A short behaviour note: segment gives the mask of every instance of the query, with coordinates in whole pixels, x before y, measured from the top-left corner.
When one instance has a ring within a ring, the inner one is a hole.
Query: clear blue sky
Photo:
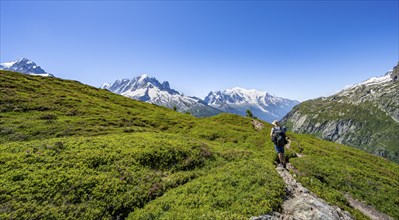
[[[173,88],[187,95],[204,98],[209,91],[222,90],[236,86],[270,92],[275,95],[301,101],[331,94],[347,85],[360,82],[374,76],[382,75],[399,61],[399,34],[398,1],[257,1],[197,1],[191,2],[167,1],[9,1],[1,0],[0,63],[25,57],[34,61],[48,72],[62,78],[73,79],[98,87],[104,82],[112,82],[120,78],[132,78],[145,72],[161,81],[167,80]]]

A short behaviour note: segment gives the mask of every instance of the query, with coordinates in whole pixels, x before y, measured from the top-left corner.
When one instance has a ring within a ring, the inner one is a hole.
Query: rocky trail
[[[355,219],[347,211],[343,211],[339,207],[330,205],[322,199],[318,197],[296,181],[289,171],[295,169],[291,164],[287,163],[287,169],[278,166],[276,170],[286,184],[286,195],[284,199],[282,213],[274,212],[270,214],[250,218],[250,220],[307,220],[311,219],[334,220],[346,220]],[[345,196],[352,207],[358,210],[373,220],[392,220],[392,218],[384,214],[379,212],[372,207],[365,204],[352,198],[348,195]],[[298,157],[302,157],[305,155],[299,154]],[[289,143],[286,147],[289,148]]]
[[[275,212],[271,214],[262,216],[255,217],[251,217],[251,220],[298,220],[319,219],[323,219],[327,220],[332,219],[346,220],[353,219],[349,213],[340,209],[339,207],[329,205],[323,200],[312,193],[295,180],[288,170],[281,167],[277,167],[276,169],[279,174],[283,179],[286,184],[286,197],[284,198],[283,209],[282,213]],[[286,168],[291,168],[289,164]]]

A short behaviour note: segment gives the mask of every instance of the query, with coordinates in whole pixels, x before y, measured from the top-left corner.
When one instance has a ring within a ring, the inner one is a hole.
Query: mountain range
[[[3,63],[0,63],[0,70],[5,70],[18,72],[31,75],[36,75],[48,77],[54,77],[54,75],[50,73],[48,73],[34,62],[26,58],[22,58],[17,60]]]
[[[273,96],[266,92],[261,92],[254,90],[249,90],[238,87],[221,91],[212,91],[203,100],[199,98],[186,96],[171,88],[167,81],[161,83],[155,78],[144,74],[131,79],[123,79],[117,80],[113,83],[104,84],[101,88],[138,100],[151,103],[191,114],[198,117],[217,115],[223,112],[245,115],[247,110],[251,110],[254,116],[265,121],[269,122],[283,118],[282,122],[293,131],[300,133],[309,133],[330,141],[346,144],[395,161],[399,162],[399,132],[398,122],[399,118],[399,102],[397,97],[398,85],[398,69],[396,65],[393,70],[380,77],[374,77],[361,83],[350,86],[331,96],[306,101],[301,104],[297,101]],[[0,64],[0,69],[4,69],[33,75],[48,76],[54,76],[45,72],[42,68],[29,59],[25,58]]]
[[[102,88],[118,94],[138,100],[151,103],[170,108],[175,108],[181,112],[189,112],[195,116],[210,116],[218,114],[222,112],[226,112],[245,116],[248,109],[257,117],[263,120],[270,122],[276,119],[279,120],[295,106],[300,102],[283,98],[273,96],[266,92],[261,92],[254,90],[250,90],[239,88],[228,89],[222,92],[220,91],[210,92],[203,100],[199,98],[186,96],[171,88],[167,81],[161,83],[155,78],[144,74],[131,79],[121,79],[117,80],[113,83],[104,83]]]
[[[219,109],[225,112],[232,113],[240,115],[245,116],[248,109],[257,117],[265,121],[270,122],[274,120],[279,120],[289,112],[295,105],[299,104],[299,101],[282,98],[274,96],[266,92],[262,92],[255,90],[249,90],[237,87],[231,89],[227,89],[222,92],[220,91],[211,92],[206,96],[204,100],[207,104],[211,106]]]
[[[151,103],[173,109],[182,112],[189,113],[197,117],[202,117],[211,116],[226,112],[245,116],[247,110],[251,110],[254,116],[268,122],[281,119],[287,113],[291,110],[293,106],[299,104],[298,101],[277,97],[265,92],[244,89],[238,87],[222,91],[211,91],[203,100],[197,97],[186,96],[179,92],[171,88],[168,81],[161,83],[155,78],[144,74],[130,79],[119,79],[112,83],[104,83],[101,87],[117,94],[145,102]],[[54,77],[54,75],[48,73],[34,62],[26,58],[3,63],[0,64],[0,69],[18,72],[26,74]]]
[[[339,92],[328,97],[323,97],[306,101],[296,106],[283,118],[282,122],[294,132],[312,134],[327,140],[352,146],[389,159],[399,163],[399,98],[398,93],[399,89],[398,70],[399,63],[392,70],[379,77],[374,77],[362,82],[348,87]]]
[[[167,81],[160,83],[156,78],[148,76],[147,74],[143,74],[132,79],[123,79],[117,80],[113,83],[106,83],[101,86],[102,89],[106,89],[117,94],[145,102],[147,102],[177,110],[180,112],[187,112],[197,117],[212,116],[223,112],[208,105],[198,98],[185,96],[173,89],[171,89],[169,84]]]

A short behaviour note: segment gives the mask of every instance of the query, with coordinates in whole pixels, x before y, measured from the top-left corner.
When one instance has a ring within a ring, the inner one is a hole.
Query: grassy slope
[[[45,218],[56,219],[71,219],[126,218],[162,218],[166,219],[183,218],[247,219],[251,216],[264,214],[273,211],[281,211],[282,196],[285,192],[283,182],[274,169],[275,153],[268,139],[269,124],[261,131],[256,131],[251,124],[250,119],[228,114],[223,114],[210,118],[196,118],[160,107],[136,101],[72,81],[30,76],[0,70],[0,189],[0,218],[35,219]],[[397,218],[398,201],[393,198],[397,193],[392,187],[398,188],[398,165],[373,157],[373,161],[360,159],[370,155],[341,145],[339,150],[334,150],[332,156],[321,157],[317,156],[326,147],[335,149],[336,145],[305,136],[291,134],[295,139],[294,150],[302,150],[308,157],[291,159],[301,173],[300,179],[309,187],[328,200],[357,215],[355,211],[347,207],[342,194],[347,191],[356,198],[361,198],[381,210]],[[366,184],[354,185],[356,190],[341,188],[337,184],[345,175],[335,175],[336,170],[341,167],[351,170],[356,181],[365,183],[371,179],[374,185]],[[350,169],[353,163],[336,159],[353,153],[353,159],[359,162],[359,169]],[[380,195],[380,200],[376,200],[373,194],[363,193],[374,189],[375,184],[385,191]],[[333,179],[314,186],[315,178]],[[375,201],[387,200],[378,206]],[[322,177],[314,177],[318,172]]]
[[[388,153],[387,157],[391,160],[399,163],[399,124],[384,112],[369,102],[362,103],[358,105],[348,104],[344,102],[342,103],[338,101],[331,102],[320,99],[305,101],[296,107],[301,114],[305,114],[312,118],[312,124],[315,125],[318,121],[321,125],[330,121],[352,121],[356,126],[356,133],[348,133],[346,135],[351,137],[350,144],[354,147],[373,153],[376,149],[378,147],[386,149]],[[366,145],[363,143],[369,143]]]
[[[6,218],[10,217],[26,219],[47,218],[93,219],[126,217],[130,213],[172,189],[181,187],[187,183],[194,184],[197,178],[201,181],[215,180],[216,176],[228,177],[225,182],[229,184],[232,180],[238,186],[246,186],[256,180],[260,185],[253,185],[253,191],[243,191],[239,188],[219,189],[211,183],[208,188],[221,197],[213,201],[218,206],[210,205],[211,201],[207,201],[204,208],[196,210],[208,213],[219,210],[227,210],[231,207],[232,199],[242,198],[257,202],[247,206],[247,211],[243,212],[238,201],[236,211],[223,216],[240,216],[245,219],[253,214],[260,214],[281,209],[281,196],[284,192],[283,183],[274,170],[273,163],[274,155],[271,147],[267,152],[267,159],[258,161],[262,170],[252,169],[251,160],[264,157],[265,132],[256,132],[248,119],[233,115],[223,115],[210,119],[206,118],[198,119],[186,114],[181,114],[168,109],[136,101],[102,90],[86,86],[76,82],[50,78],[36,77],[2,71],[0,85],[1,92],[0,135],[1,147],[0,165],[1,217]],[[230,168],[238,166],[245,170],[253,170],[252,180],[248,180],[241,172],[231,172]],[[262,183],[265,173],[271,175],[274,181]],[[271,197],[262,197],[264,190],[273,193]],[[231,197],[223,198],[228,192]],[[214,196],[208,195],[211,200]]]
[[[399,219],[399,178],[399,166],[395,163],[370,154],[365,154],[363,151],[351,148],[337,143],[320,140],[309,135],[291,134],[292,150],[306,156],[299,158],[291,158],[290,162],[298,169],[297,174],[301,183],[312,191],[328,201],[341,207],[347,206],[347,201],[344,196],[347,194],[358,200],[363,201],[373,206],[378,210],[389,215],[395,219]]]

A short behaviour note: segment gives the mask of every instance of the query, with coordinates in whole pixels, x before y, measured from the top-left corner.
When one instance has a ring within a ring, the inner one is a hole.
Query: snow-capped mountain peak
[[[386,84],[396,80],[397,79],[397,75],[398,73],[394,71],[388,71],[387,73],[381,76],[373,77],[370,78],[362,82],[355,84],[347,86],[343,89],[342,90],[335,93],[336,94],[341,96],[345,96],[353,93],[356,89],[364,87],[382,87]]]
[[[246,89],[238,87],[233,88],[224,90],[223,92],[221,91],[210,92],[207,97],[203,100],[211,106],[227,112],[243,115],[246,115],[246,110],[250,109],[254,115],[266,121],[270,122],[277,119],[278,120],[280,119],[287,113],[297,104],[300,103],[298,101],[286,99],[274,96],[266,92],[258,91],[254,89]]]
[[[101,88],[106,89],[110,91],[130,98],[163,106],[170,108],[176,107],[177,110],[181,112],[189,112],[196,116],[209,116],[221,113],[221,111],[207,105],[205,102],[198,98],[185,96],[177,91],[170,88],[169,82],[165,81],[161,83],[155,78],[146,74],[142,74],[132,79],[121,79],[117,80],[113,83],[104,83]]]
[[[109,90],[115,93],[119,94],[133,98],[141,95],[145,91],[149,88],[153,88],[162,91],[164,91],[173,95],[176,94],[180,94],[180,93],[170,88],[169,83],[166,81],[161,84],[157,79],[146,74],[142,74],[132,79],[119,79],[112,83],[104,83],[101,88]]]
[[[50,77],[54,77],[52,74],[48,73],[34,62],[26,58],[22,58],[14,61],[5,62],[0,64],[0,69],[3,70],[18,72],[31,75],[37,75]]]
[[[231,89],[226,89],[225,92],[227,94],[240,94],[248,97],[261,96],[265,95],[267,93],[265,92],[261,92],[254,89],[246,89],[238,87],[235,87]]]
[[[378,84],[385,83],[391,81],[391,77],[392,71],[390,71],[385,74],[386,75],[376,77],[372,77],[360,83],[348,86],[344,89],[350,89],[355,87],[364,85],[365,86],[373,85]]]
[[[139,76],[138,75],[139,81],[142,81],[146,79],[146,78],[150,78],[151,77],[147,74],[143,74]]]
[[[17,61],[13,61],[2,63],[0,65],[1,66],[5,68],[9,68],[14,65],[14,64],[18,62],[18,59]]]

